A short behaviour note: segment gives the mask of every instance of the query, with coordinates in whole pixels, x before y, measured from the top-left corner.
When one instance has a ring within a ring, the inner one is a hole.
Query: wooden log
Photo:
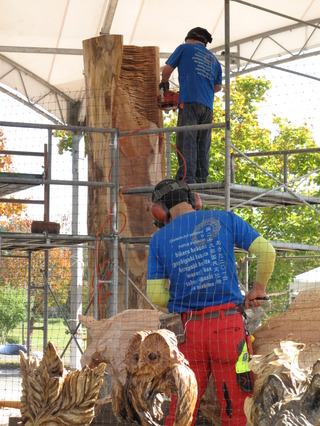
[[[114,93],[121,69],[123,41],[121,35],[113,36],[104,35],[83,41],[84,72],[86,89],[86,124],[91,127],[106,128],[112,128],[112,113]],[[108,174],[111,166],[110,153],[110,134],[95,133],[89,132],[87,136],[88,176],[89,181],[109,182]],[[97,235],[101,229],[101,235],[111,234],[110,226],[103,226],[107,221],[109,213],[110,199],[107,189],[98,187],[88,187],[88,210],[87,215],[88,231],[89,235]],[[88,281],[91,285],[93,281],[94,268],[96,259],[93,250],[89,250],[88,257]],[[100,244],[98,264],[109,258],[108,243]]]
[[[2,400],[0,400],[0,407],[7,408],[21,409],[20,408],[20,401]]]
[[[157,107],[157,99],[159,79],[159,51],[157,47],[122,46],[122,36],[110,35],[103,36],[83,41],[84,70],[86,85],[87,111],[87,125],[93,127],[117,128],[121,131],[132,131],[159,127],[163,127],[162,114]],[[158,135],[141,135],[137,137],[125,137],[120,142],[120,155],[119,182],[122,187],[154,184],[164,177],[164,142]],[[119,207],[121,212],[119,228],[124,236],[150,236],[155,230],[149,210],[150,204],[150,197],[121,196]],[[106,135],[90,133],[88,137],[88,156],[89,180],[108,182],[111,165],[110,156],[110,136]],[[111,229],[108,220],[110,200],[108,190],[99,188],[90,188],[88,200],[88,234],[96,235],[102,228],[102,234],[111,234]],[[141,289],[145,291],[146,280],[147,250],[130,251],[130,274],[134,281]],[[130,291],[130,308],[141,307],[148,307],[143,299],[139,299],[136,292]],[[108,245],[104,243],[100,245],[98,264],[102,264],[110,255]],[[94,254],[89,252],[89,282],[91,282],[95,261]],[[119,288],[119,311],[124,310],[124,288]],[[101,306],[102,319],[107,316],[107,300]],[[124,246],[120,247],[120,264],[124,256]],[[100,271],[102,276],[104,271]]]
[[[59,234],[60,230],[60,225],[59,223],[44,221],[33,221],[31,225],[31,233],[43,233],[45,232],[51,234]]]

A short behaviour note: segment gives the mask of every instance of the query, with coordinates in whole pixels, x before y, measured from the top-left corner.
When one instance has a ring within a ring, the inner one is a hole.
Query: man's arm
[[[259,235],[252,243],[249,248],[249,253],[256,255],[258,263],[257,264],[257,268],[256,279],[252,289],[248,292],[245,298],[245,308],[247,309],[256,306],[263,305],[264,301],[259,299],[267,298],[266,287],[268,281],[272,273],[274,268],[275,258],[276,257],[275,250],[271,244],[263,237]]]
[[[221,91],[222,87],[223,86],[219,84],[215,84],[217,85],[214,85],[214,93],[216,93],[220,91]]]
[[[167,64],[166,64],[163,69],[162,72],[162,78],[161,82],[168,82],[169,79],[171,75],[174,70],[174,68]]]
[[[167,308],[170,297],[170,293],[166,285],[168,281],[164,278],[162,279],[153,279],[147,280],[147,296],[153,304],[157,305],[164,308]]]

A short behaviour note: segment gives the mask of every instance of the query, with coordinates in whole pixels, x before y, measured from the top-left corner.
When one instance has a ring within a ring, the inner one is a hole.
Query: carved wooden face
[[[117,401],[116,406],[122,408],[122,412],[114,413],[122,415],[125,410],[124,418],[139,420],[140,424],[147,425],[150,418],[160,420],[163,415],[161,408],[164,394],[168,397],[175,392],[178,398],[176,418],[187,418],[191,421],[197,398],[197,384],[195,376],[177,345],[177,339],[174,332],[164,329],[153,331],[142,331],[135,334],[129,343],[125,358],[127,373],[127,382],[120,393],[118,388],[116,394]]]

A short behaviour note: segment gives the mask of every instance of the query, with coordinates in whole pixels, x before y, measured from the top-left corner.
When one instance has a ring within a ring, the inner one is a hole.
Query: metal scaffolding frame
[[[109,240],[113,259],[113,272],[110,287],[113,295],[110,299],[110,317],[118,312],[118,284],[119,272],[125,276],[126,296],[125,306],[129,308],[128,291],[130,283],[142,297],[148,300],[138,287],[129,279],[128,255],[130,249],[144,249],[142,245],[148,246],[149,238],[123,238],[119,236],[118,225],[118,205],[119,183],[119,137],[126,136],[131,132],[121,132],[117,129],[94,128],[90,127],[60,124],[69,120],[62,115],[58,120],[42,111],[41,113],[58,124],[47,125],[7,122],[0,122],[0,126],[25,128],[48,129],[48,172],[46,176],[10,176],[0,175],[0,184],[7,184],[17,188],[22,185],[44,185],[49,189],[46,196],[49,201],[50,185],[70,185],[74,188],[73,197],[77,200],[77,187],[82,186],[92,186],[107,187],[110,191],[110,201],[112,228],[112,234],[103,238]],[[233,208],[245,205],[256,206],[283,204],[305,204],[314,209],[313,204],[320,204],[320,198],[306,197],[295,194],[288,186],[286,182],[277,182],[278,188],[267,190],[236,185],[232,180],[232,163],[234,159],[230,152],[232,146],[230,140],[230,77],[232,73],[230,62],[236,58],[235,54],[230,52],[230,0],[225,0],[225,51],[223,56],[225,63],[225,123],[219,124],[196,126],[196,128],[225,128],[225,179],[224,183],[190,184],[191,189],[197,190],[206,203],[211,205],[222,206],[228,211]],[[52,130],[65,130],[74,134],[77,142],[84,133],[92,132],[107,133],[111,134],[111,157],[113,164],[110,183],[100,182],[79,181],[74,174],[74,180],[51,180],[50,168],[52,135]],[[47,253],[45,261],[44,280],[45,301],[44,324],[47,319],[47,306],[50,287],[48,280],[48,268],[49,252],[51,248],[66,246],[74,247],[86,243],[94,242],[96,237],[87,235],[78,235],[74,220],[78,213],[78,206],[76,202],[73,220],[72,235],[0,233],[0,262],[2,251],[27,251],[29,260],[29,270],[28,294],[30,299],[31,283],[31,252],[41,250]],[[320,251],[320,247],[300,244],[273,242],[274,247],[278,250]],[[76,114],[79,109],[79,105],[62,93],[55,91],[53,87],[49,87],[56,95],[72,114],[70,122],[74,123]],[[167,133],[169,142],[171,133],[190,130],[195,126],[185,126],[183,129],[179,127],[156,129],[135,132],[135,136],[142,134]],[[75,318],[71,318],[72,323],[68,325],[71,335],[69,343],[74,340],[77,351],[79,344],[77,337],[79,326]],[[126,194],[145,195],[150,194],[154,187],[127,188],[122,192]],[[120,243],[126,245],[126,269],[122,270],[119,266],[118,251]],[[93,297],[94,314],[97,318],[97,297]],[[23,102],[32,108],[38,110],[35,105],[28,100]],[[79,300],[77,293],[73,291],[73,295],[78,301],[75,309],[79,309]],[[252,163],[249,154],[238,153]],[[15,64],[11,64],[22,72],[28,72]],[[44,349],[47,343],[47,335],[44,331]],[[97,292],[97,281],[94,282],[94,296]],[[40,85],[47,85],[47,82],[39,81]],[[167,157],[167,174],[169,165],[169,157]],[[28,323],[30,326],[30,315],[28,311]],[[46,209],[48,220],[49,204]],[[282,187],[286,191],[279,191]],[[151,307],[155,307],[149,301]],[[8,95],[13,96],[9,91]],[[247,60],[252,63],[252,59]]]
[[[97,237],[86,235],[78,235],[76,226],[78,211],[77,189],[81,186],[98,186],[107,187],[110,191],[110,202],[112,226],[112,233],[101,238],[110,242],[110,249],[113,260],[113,272],[109,288],[111,293],[108,316],[112,316],[118,313],[118,295],[119,273],[124,276],[126,290],[125,295],[125,306],[129,309],[129,284],[150,304],[151,308],[156,309],[146,296],[129,277],[129,251],[138,249],[147,250],[150,237],[123,238],[119,235],[118,226],[118,195],[120,190],[124,193],[145,196],[150,196],[154,186],[129,188],[125,189],[119,186],[119,138],[128,135],[130,132],[121,132],[117,129],[103,129],[79,128],[63,126],[64,130],[72,131],[76,136],[86,132],[111,133],[111,176],[110,183],[77,181],[77,175],[74,175],[75,180],[71,181],[51,179],[50,172],[46,178],[31,177],[0,175],[0,189],[2,183],[7,184],[9,180],[13,193],[15,184],[19,188],[24,185],[32,186],[41,184],[50,188],[50,185],[70,185],[74,188],[72,235],[4,233],[0,231],[0,243],[1,251],[17,252],[26,251],[28,255],[28,334],[27,345],[30,349],[30,303],[33,286],[31,280],[31,256],[33,251],[45,251],[45,256],[43,278],[44,304],[43,347],[47,346],[48,304],[49,293],[53,297],[60,311],[62,311],[50,287],[48,270],[49,266],[49,253],[52,248],[68,246],[75,250],[85,243],[94,243]],[[288,186],[286,181],[282,183],[274,178],[278,186],[273,189],[252,188],[226,181],[222,183],[190,184],[191,189],[196,190],[206,204],[232,209],[246,204],[250,206],[261,206],[282,204],[287,205],[299,205],[306,204],[318,212],[314,206],[320,204],[320,198],[303,196],[293,193]],[[70,323],[64,318],[71,335],[68,345],[71,344],[71,353],[74,358],[73,367],[77,368],[81,353],[78,337],[81,326],[76,318],[81,311],[81,296],[77,292],[80,288],[71,281],[73,311]],[[320,247],[301,244],[290,243],[272,242],[277,251],[320,251]],[[167,128],[147,130],[136,132],[135,137],[139,134],[154,134],[165,133],[169,134],[168,141],[172,132],[185,131],[195,126],[187,126],[183,128]],[[252,162],[266,173],[269,174],[249,158],[258,155],[279,154],[279,152],[271,153],[239,153],[229,158],[229,163],[230,176],[235,157],[242,157]],[[126,251],[125,262],[125,271],[119,267],[118,250],[120,244],[125,244]],[[94,317],[98,319],[97,292],[97,279],[94,283],[94,295],[88,306],[93,302]],[[50,153],[51,135],[56,126],[46,125],[37,125],[36,128],[43,128],[48,130],[48,144]],[[35,127],[34,124],[0,122],[0,126],[27,127]],[[290,151],[281,151],[284,158],[289,154],[300,153]],[[202,125],[218,129],[222,125]],[[49,201],[47,201],[45,210],[49,208]],[[226,192],[228,196],[228,207],[226,203]],[[49,220],[48,211],[44,216]],[[72,280],[76,273],[72,270]],[[306,151],[319,152],[319,149]],[[279,191],[282,186],[286,191]],[[45,193],[49,194],[49,188]],[[49,162],[52,157],[48,156]],[[74,252],[73,257],[78,253]]]
[[[111,285],[111,290],[114,296],[110,311],[110,316],[115,315],[118,309],[117,304],[118,240],[118,199],[119,187],[117,171],[119,170],[119,129],[97,129],[78,127],[62,126],[62,130],[72,131],[74,136],[76,148],[73,157],[73,181],[51,179],[52,143],[52,132],[58,128],[53,125],[44,125],[1,122],[0,126],[8,127],[47,129],[48,142],[45,146],[45,163],[43,175],[8,173],[0,173],[0,196],[14,193],[21,190],[40,185],[44,185],[44,200],[37,203],[44,205],[44,221],[49,223],[50,199],[50,185],[71,185],[73,190],[72,217],[72,235],[49,234],[45,232],[41,234],[34,233],[28,234],[24,233],[0,232],[0,263],[2,252],[27,252],[28,266],[28,309],[27,332],[27,346],[28,356],[30,351],[31,313],[31,296],[32,290],[39,289],[43,291],[43,324],[41,328],[43,332],[43,350],[44,352],[48,341],[48,298],[50,293],[58,308],[71,335],[68,345],[71,344],[71,368],[80,368],[80,356],[82,352],[79,340],[79,331],[81,327],[78,320],[78,315],[82,313],[82,281],[80,286],[77,266],[79,248],[82,244],[96,241],[96,236],[78,235],[78,186],[92,186],[110,188],[110,205],[112,209],[111,218],[113,234],[100,238],[110,242],[115,271]],[[78,146],[80,138],[84,131],[107,134],[111,134],[111,141],[110,146],[112,170],[110,183],[82,181],[78,181]],[[71,267],[71,298],[76,302],[71,304],[71,318],[69,324],[50,286],[49,277],[49,255],[50,249],[70,246],[72,251],[73,263]],[[31,281],[31,270],[32,254],[36,251],[44,251],[43,286],[34,286]],[[94,306],[94,316],[98,318],[97,299],[97,282],[95,282],[94,295],[87,308],[88,310],[93,300]],[[21,155],[33,155],[33,153],[27,153],[20,151],[1,151],[0,154]],[[1,198],[1,202],[27,203],[27,200],[16,200]],[[42,153],[35,153],[39,157]]]
[[[101,129],[70,126],[39,125],[19,123],[0,122],[0,126],[25,127],[46,129],[48,133],[48,139],[49,153],[51,149],[51,133],[58,127],[78,135],[89,132],[111,133],[111,139],[111,178],[110,183],[78,181],[75,175],[73,181],[51,179],[50,170],[50,165],[48,165],[49,173],[45,179],[44,175],[41,179],[35,176],[9,176],[0,174],[0,189],[2,183],[6,184],[10,181],[11,189],[14,193],[14,184],[18,189],[25,185],[32,186],[41,184],[48,188],[52,185],[71,185],[74,189],[73,197],[75,197],[73,204],[75,209],[73,218],[72,235],[6,233],[0,232],[0,239],[1,251],[9,251],[16,252],[26,251],[31,265],[31,253],[39,250],[49,253],[50,249],[65,246],[75,247],[80,246],[84,243],[95,243],[96,236],[78,235],[77,230],[74,224],[77,220],[78,211],[76,191],[79,186],[98,186],[107,187],[110,191],[110,200],[112,227],[112,233],[102,238],[111,242],[111,250],[113,261],[113,273],[110,285],[110,291],[113,295],[110,299],[110,308],[109,315],[113,317],[118,311],[118,276],[119,272],[125,276],[126,298],[125,306],[129,308],[128,289],[130,283],[147,301],[147,298],[129,278],[128,261],[128,252],[132,249],[144,249],[148,246],[149,238],[145,237],[124,238],[119,235],[118,228],[118,195],[120,190],[125,194],[131,194],[145,196],[150,196],[154,186],[127,188],[119,187],[119,137],[126,136],[131,132],[121,132],[117,129]],[[320,198],[300,195],[294,192],[289,188],[285,177],[284,182],[280,182],[271,175],[278,187],[270,189],[253,188],[227,181],[220,183],[190,184],[191,189],[196,190],[207,205],[216,206],[223,206],[230,209],[247,205],[253,207],[284,205],[307,205],[318,213],[314,205],[320,205]],[[310,152],[319,152],[320,149],[296,150],[256,153],[242,153],[230,144],[238,153],[229,158],[229,163],[230,176],[234,163],[235,157],[243,157],[270,176],[268,172],[263,169],[250,158],[260,155],[275,155],[281,154],[285,159],[288,154],[296,154]],[[272,242],[277,250],[320,251],[320,247],[308,245],[291,243]],[[142,134],[158,134],[165,133],[169,134],[168,140],[172,139],[170,133],[191,130],[196,126],[186,126],[182,128],[175,127],[171,128],[152,129],[135,132],[135,136]],[[48,259],[46,255],[44,271],[44,284],[45,298],[44,307],[47,307],[49,291],[51,292],[48,277]],[[126,244],[126,270],[122,270],[119,266],[118,253],[119,244]],[[75,334],[79,326],[73,314],[70,329],[77,345]],[[95,282],[94,317],[98,318],[97,296],[97,281]],[[220,128],[225,126],[220,124],[202,125],[200,127]],[[47,323],[47,309],[44,309],[44,329]],[[29,274],[28,292],[32,289],[31,279]],[[79,301],[79,295],[73,292],[73,297]],[[46,346],[47,338],[45,333],[44,338],[44,347]],[[44,217],[49,221],[49,213],[47,212]],[[226,194],[228,194],[228,206],[226,206]],[[49,201],[47,201],[45,210],[49,208]],[[79,309],[77,303],[75,309]],[[49,154],[48,159],[52,159]],[[284,191],[279,190],[284,187]],[[49,194],[49,189],[45,192]]]

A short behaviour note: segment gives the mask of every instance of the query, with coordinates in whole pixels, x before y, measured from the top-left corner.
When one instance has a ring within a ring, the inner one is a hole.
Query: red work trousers
[[[236,363],[238,359],[238,344],[246,338],[243,319],[240,312],[230,315],[225,315],[224,310],[235,308],[235,304],[228,304],[206,308],[200,311],[195,311],[183,314],[186,336],[185,342],[179,346],[180,351],[184,354],[196,376],[198,387],[198,398],[193,417],[192,426],[194,426],[200,400],[207,386],[208,381],[211,373],[215,384],[217,397],[220,405],[221,421],[222,426],[245,426],[247,421],[244,411],[244,400],[251,394],[242,390],[237,383],[236,374]],[[172,395],[169,413],[165,422],[165,426],[173,426],[177,400],[176,396]],[[219,311],[218,317],[210,318],[210,312]]]

